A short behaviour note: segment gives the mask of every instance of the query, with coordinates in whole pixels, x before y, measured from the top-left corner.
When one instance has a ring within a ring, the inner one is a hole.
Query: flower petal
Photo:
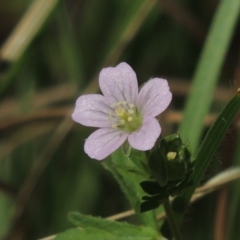
[[[102,160],[108,156],[122,145],[127,138],[128,134],[121,132],[118,130],[113,129],[109,128],[104,128],[96,131],[89,136],[86,141],[84,146],[84,150],[89,156],[90,157],[98,160]]]
[[[164,79],[159,78],[156,78],[149,80],[141,89],[138,96],[137,102],[137,106],[141,113],[145,116],[150,117],[148,118],[154,117],[158,115],[166,109],[171,101],[172,97],[172,94],[169,89],[168,82]]]
[[[143,122],[142,128],[137,131],[130,134],[129,133],[128,139],[129,143],[133,148],[144,151],[151,149],[154,145],[161,132],[161,128],[157,120],[158,119],[153,118],[145,122]]]
[[[111,99],[112,102],[126,101],[129,103],[135,103],[137,97],[138,91],[138,84],[135,72],[133,70],[128,64],[123,62],[124,63],[121,63],[115,67],[111,67],[105,68],[100,72],[99,81],[100,88],[104,96]]]
[[[72,115],[72,119],[77,122],[83,125],[93,127],[110,127],[110,123],[108,119],[111,109],[108,105],[108,104],[106,100],[102,95],[98,94],[88,94],[90,95],[86,95],[80,96],[77,100],[76,105],[74,111]]]

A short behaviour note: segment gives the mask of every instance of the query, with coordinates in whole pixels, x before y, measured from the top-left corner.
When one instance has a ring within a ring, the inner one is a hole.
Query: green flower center
[[[134,104],[124,101],[115,103],[111,104],[112,111],[110,112],[109,116],[109,120],[112,124],[112,128],[116,129],[118,128],[124,131],[129,132],[133,132],[140,128],[142,124],[142,117]]]

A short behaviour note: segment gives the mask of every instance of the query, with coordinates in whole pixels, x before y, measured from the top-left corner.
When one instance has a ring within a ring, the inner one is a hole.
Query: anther
[[[134,114],[134,110],[131,109],[127,111],[129,112],[127,113]]]
[[[131,108],[134,108],[134,104],[129,104],[127,105]]]
[[[167,155],[167,159],[170,160],[174,160],[177,154],[176,152],[168,152]]]
[[[119,116],[123,116],[124,112],[124,109],[123,108],[119,108],[115,110],[116,115]]]

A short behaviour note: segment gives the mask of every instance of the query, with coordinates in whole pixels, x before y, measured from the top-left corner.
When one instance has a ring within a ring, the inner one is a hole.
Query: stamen
[[[127,113],[134,114],[134,110],[131,109],[127,111],[129,112]]]
[[[120,102],[113,103],[111,104],[112,110],[109,114],[109,120],[113,129],[117,129],[117,128],[127,132],[132,132],[136,130],[141,126],[142,122],[142,118],[141,116],[138,112],[134,104],[126,102],[127,101],[118,101]]]
[[[115,110],[116,115],[120,117],[123,116],[124,112],[124,109],[123,108],[119,108]]]
[[[167,157],[168,160],[174,160],[177,154],[176,152],[168,152]]]
[[[134,104],[129,104],[127,105],[131,108],[134,108],[135,107]]]

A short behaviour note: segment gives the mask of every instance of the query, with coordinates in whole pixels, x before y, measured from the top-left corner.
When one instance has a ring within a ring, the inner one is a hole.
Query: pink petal
[[[90,95],[86,95],[80,96],[77,100],[76,105],[74,111],[72,115],[72,119],[77,122],[81,124],[86,126],[97,127],[109,127],[110,123],[108,119],[111,109],[108,105],[105,98],[102,95],[98,94],[88,94]]]
[[[99,81],[100,88],[104,96],[111,99],[112,102],[126,101],[129,103],[135,103],[138,92],[138,84],[135,72],[133,70],[128,64],[123,62],[124,63],[121,63],[115,67],[111,67],[105,68],[100,72]]]
[[[107,157],[108,156],[122,145],[127,138],[127,134],[118,130],[113,129],[109,128],[103,128],[96,131],[89,136],[86,141],[84,146],[84,150],[89,156],[90,157],[94,159],[101,160]]]
[[[172,97],[172,94],[169,89],[168,82],[164,79],[159,78],[156,78],[149,80],[141,89],[138,96],[137,102],[137,106],[141,113],[145,116],[150,117],[148,118],[154,117],[158,115],[166,109],[171,101]]]
[[[130,134],[129,133],[128,140],[130,145],[134,148],[139,150],[144,151],[151,149],[154,145],[161,132],[161,128],[157,120],[158,119],[153,118],[151,119],[150,119],[146,122],[144,122],[141,128],[137,131]]]

